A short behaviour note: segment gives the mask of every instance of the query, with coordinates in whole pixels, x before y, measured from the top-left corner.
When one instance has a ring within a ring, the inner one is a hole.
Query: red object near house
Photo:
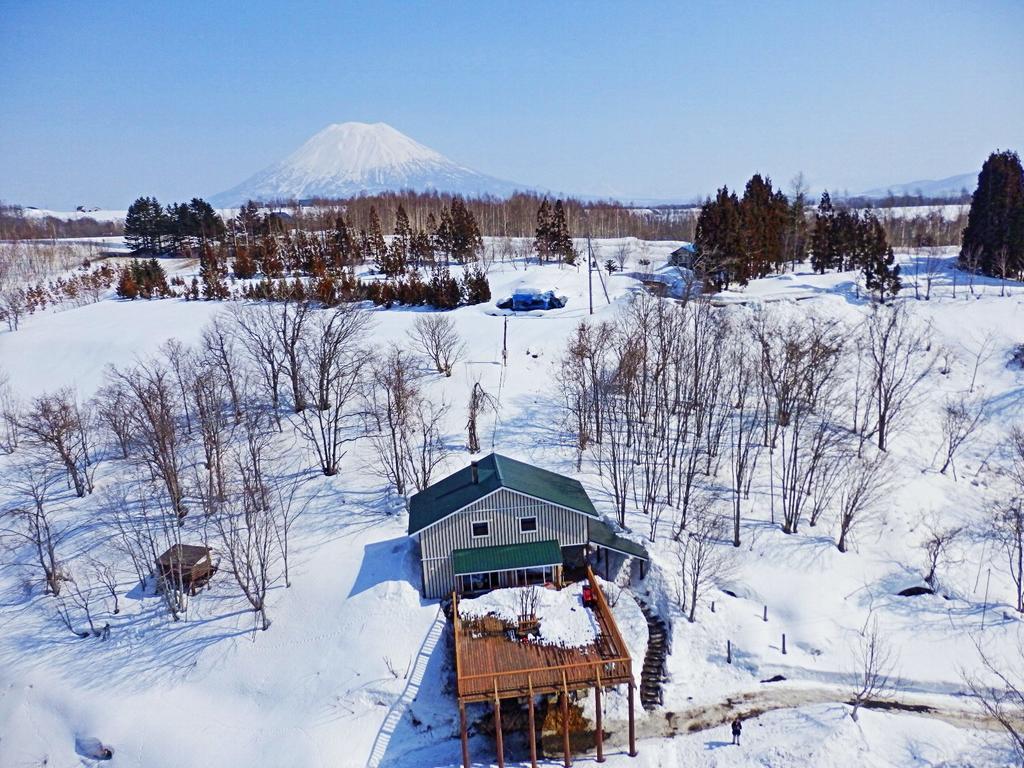
[[[593,592],[591,586],[584,586],[582,590],[582,597],[583,603],[585,607],[590,607],[593,602]]]

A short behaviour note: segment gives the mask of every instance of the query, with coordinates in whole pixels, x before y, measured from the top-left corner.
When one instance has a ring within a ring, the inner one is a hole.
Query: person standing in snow
[[[733,745],[740,745],[740,737],[742,729],[742,719],[738,717],[731,723],[732,741]]]

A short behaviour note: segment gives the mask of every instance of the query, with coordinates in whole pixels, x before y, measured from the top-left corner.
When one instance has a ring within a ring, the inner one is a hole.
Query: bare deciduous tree
[[[75,490],[77,496],[82,497],[93,491],[93,434],[88,420],[80,408],[71,389],[65,388],[55,393],[34,398],[28,409],[19,420],[19,427],[30,442],[50,453],[61,462]]]
[[[305,400],[311,406],[302,410],[299,428],[315,451],[322,471],[327,477],[336,474],[347,444],[357,440],[362,434],[358,427],[362,412],[358,407],[365,382],[370,355],[359,339],[371,325],[369,315],[363,310],[347,305],[342,305],[334,309],[318,312],[308,322],[308,338],[302,349],[302,365],[306,372],[302,384]]]
[[[954,463],[954,456],[967,440],[971,438],[983,415],[983,401],[979,398],[965,395],[958,397],[949,397],[943,405],[942,427],[944,458],[940,473],[944,474],[952,465],[954,477],[956,477],[956,471]]]
[[[275,417],[279,417],[281,380],[285,373],[287,360],[285,347],[280,341],[277,322],[278,313],[285,310],[269,303],[253,305],[232,305],[230,310],[235,322],[235,332],[247,353],[250,360],[257,370],[262,387],[271,404]]]
[[[721,545],[727,530],[726,520],[714,510],[711,499],[702,496],[692,508],[688,527],[680,537],[676,552],[681,578],[680,597],[684,603],[681,607],[686,611],[688,621],[695,622],[697,603],[714,582],[726,578],[732,569],[731,551]]]
[[[44,461],[29,459],[16,466],[8,480],[18,502],[6,512],[3,533],[29,545],[32,550],[35,562],[42,574],[47,593],[58,596],[66,578],[56,551],[67,531],[55,522],[50,501],[51,490],[57,479],[51,467]]]
[[[854,721],[858,721],[858,712],[861,706],[883,694],[889,688],[889,679],[894,666],[894,660],[888,644],[879,629],[877,617],[869,616],[867,625],[862,633],[856,649],[856,681],[851,700],[852,709],[851,717]]]
[[[122,386],[129,400],[138,457],[146,466],[152,476],[162,481],[173,512],[181,522],[187,514],[183,474],[186,458],[187,437],[183,432],[180,420],[184,410],[184,396],[172,370],[161,361],[156,360],[125,369],[111,369],[110,382]]]
[[[933,591],[938,589],[938,572],[941,566],[948,556],[949,549],[962,531],[962,527],[939,528],[934,525],[927,525],[928,535],[922,544],[926,559],[926,573],[924,580]]]
[[[998,661],[978,644],[977,648],[983,672],[988,679],[984,681],[978,674],[962,671],[961,676],[968,690],[989,717],[1004,730],[1018,765],[1024,765],[1024,680],[1021,676],[1018,661],[1024,653],[1024,648],[1018,643],[1017,652],[1004,661]]]
[[[842,473],[838,495],[838,528],[837,547],[840,552],[846,552],[850,541],[852,531],[870,515],[889,492],[892,477],[885,454],[879,453],[870,458],[850,456],[846,462]]]
[[[867,325],[866,348],[868,355],[868,366],[874,402],[875,416],[872,432],[876,433],[878,449],[886,450],[891,432],[897,429],[912,402],[912,397],[918,385],[931,371],[934,360],[927,357],[929,342],[926,335],[911,318],[905,304],[897,302],[889,305],[873,306]]]
[[[410,337],[420,350],[433,364],[437,372],[443,374],[447,377],[451,376],[455,365],[465,352],[465,346],[460,337],[451,318],[443,314],[429,313],[417,318],[410,332]]]

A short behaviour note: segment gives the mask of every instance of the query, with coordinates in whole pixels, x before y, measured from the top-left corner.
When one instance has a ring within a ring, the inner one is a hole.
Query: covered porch
[[[486,547],[459,549],[452,552],[452,563],[455,576],[455,590],[457,595],[473,595],[499,588],[528,586],[532,585],[562,587],[563,554],[557,540],[544,541]]]

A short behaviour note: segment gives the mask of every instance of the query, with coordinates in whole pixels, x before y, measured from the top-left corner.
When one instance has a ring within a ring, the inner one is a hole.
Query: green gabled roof
[[[520,492],[592,517],[597,517],[597,512],[579,481],[544,469],[492,453],[477,462],[477,481],[473,482],[472,464],[441,480],[413,496],[410,501],[409,534],[413,534],[493,492],[502,488]]]
[[[555,565],[559,565],[563,562],[561,550],[557,541],[553,540],[455,550],[452,554],[452,562],[455,575],[460,575]]]
[[[598,519],[588,521],[589,531],[589,541],[600,546],[627,555],[649,561],[649,555],[643,546],[616,533],[610,525]]]

